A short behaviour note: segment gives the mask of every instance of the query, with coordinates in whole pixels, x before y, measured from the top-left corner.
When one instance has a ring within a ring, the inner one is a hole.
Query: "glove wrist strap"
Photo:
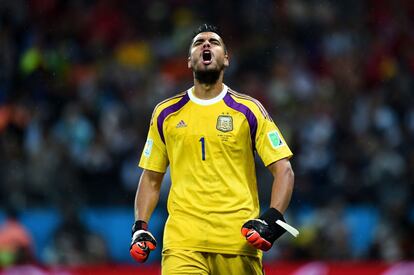
[[[259,218],[263,220],[271,227],[275,227],[277,226],[276,223],[277,220],[285,221],[281,212],[280,213],[277,209],[270,207],[272,208],[267,209]]]
[[[146,222],[142,220],[136,220],[132,228],[132,236],[136,231],[140,230],[144,230],[146,231],[148,230],[148,226],[147,222]]]

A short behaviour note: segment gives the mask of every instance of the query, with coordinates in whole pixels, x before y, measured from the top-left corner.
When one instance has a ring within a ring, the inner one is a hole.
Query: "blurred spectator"
[[[90,265],[104,263],[109,261],[106,243],[102,237],[86,228],[80,218],[76,207],[65,205],[62,209],[62,215],[63,221],[54,232],[52,240],[46,251],[46,263],[53,265],[76,266],[81,265]]]
[[[32,239],[26,228],[22,225],[18,219],[19,217],[17,209],[11,205],[6,206],[6,218],[4,222],[0,227],[0,267],[5,267],[17,265],[21,265],[28,264],[34,261],[33,248]]]

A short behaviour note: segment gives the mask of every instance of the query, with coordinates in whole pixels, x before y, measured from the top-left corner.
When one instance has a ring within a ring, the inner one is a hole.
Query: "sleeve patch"
[[[276,131],[272,131],[268,133],[268,137],[271,144],[274,149],[275,147],[275,149],[283,145],[283,141],[280,137],[279,133]]]
[[[148,138],[145,145],[144,150],[144,155],[145,157],[149,157],[151,154],[152,149],[153,145],[153,140],[149,138]]]

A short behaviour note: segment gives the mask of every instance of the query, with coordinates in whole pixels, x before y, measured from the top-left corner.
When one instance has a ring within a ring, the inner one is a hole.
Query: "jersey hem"
[[[275,162],[285,158],[290,159],[293,155],[293,153],[288,153],[290,154],[284,154],[280,156],[279,157],[267,162],[268,163],[264,163],[265,167],[266,167]]]
[[[162,169],[157,167],[149,166],[148,167],[143,165],[138,164],[140,165],[137,166],[143,169],[152,171],[160,173],[166,173],[166,169]]]

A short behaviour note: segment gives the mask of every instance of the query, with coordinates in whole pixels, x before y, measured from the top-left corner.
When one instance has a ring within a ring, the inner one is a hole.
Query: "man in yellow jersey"
[[[132,230],[131,256],[139,262],[144,262],[156,246],[156,242],[147,224],[158,201],[160,193],[160,186],[168,165],[171,173],[171,187],[168,200],[168,218],[165,226],[162,256],[162,274],[262,274],[262,250],[268,250],[276,239],[285,232],[295,230],[284,222],[283,215],[290,201],[294,183],[294,176],[289,160],[292,154],[281,133],[264,108],[258,101],[246,95],[235,92],[223,83],[224,69],[229,66],[229,60],[224,42],[214,26],[203,24],[196,32],[191,43],[188,60],[188,68],[193,71],[194,86],[186,91],[160,103],[154,109],[147,139],[139,164],[144,169],[137,190],[135,202],[135,221]],[[260,216],[254,156],[256,152],[274,176],[270,207]]]

